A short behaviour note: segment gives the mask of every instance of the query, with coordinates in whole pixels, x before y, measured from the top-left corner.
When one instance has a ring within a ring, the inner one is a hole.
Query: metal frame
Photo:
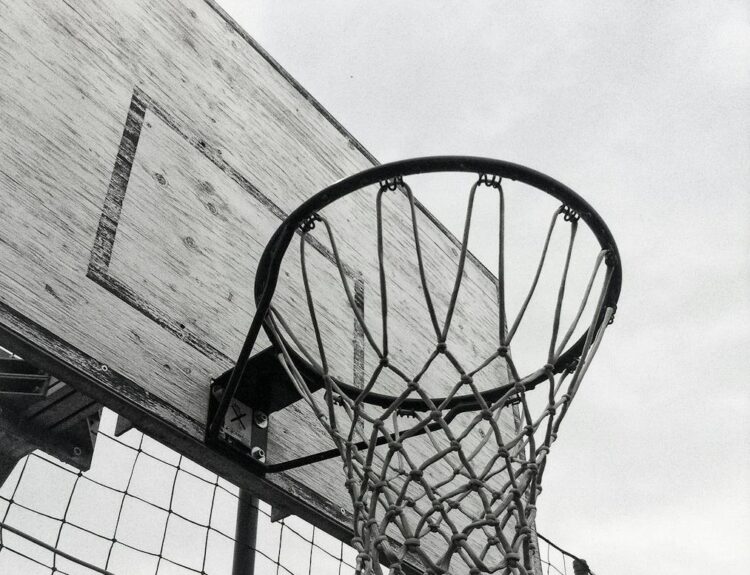
[[[18,357],[0,357],[0,486],[5,481],[19,460],[33,451],[39,449],[81,470],[88,470],[92,460],[101,409],[101,405],[34,365]]]
[[[247,490],[240,488],[237,506],[237,515],[235,529],[235,541],[234,546],[232,575],[254,575],[258,524],[258,511],[259,499]]]

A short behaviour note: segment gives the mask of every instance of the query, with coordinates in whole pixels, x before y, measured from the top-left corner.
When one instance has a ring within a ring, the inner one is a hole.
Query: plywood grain
[[[272,232],[295,206],[329,183],[373,165],[375,160],[302,89],[211,2],[203,0],[129,1],[0,0],[0,67],[4,74],[0,89],[0,333],[4,343],[32,357],[171,446],[342,537],[350,514],[338,460],[264,478],[251,476],[203,445],[209,382],[232,365],[254,311],[252,292],[255,263]],[[413,261],[408,219],[397,197],[387,210],[392,246],[392,353],[407,364],[432,344],[411,326],[428,325]],[[318,238],[311,251],[324,303],[323,324],[339,376],[358,383],[374,361],[344,304],[325,238]],[[367,194],[331,209],[331,216],[351,226],[340,239],[349,278],[364,295],[366,316],[377,334],[379,293],[374,256],[374,221]],[[480,356],[498,344],[480,334],[497,333],[494,283],[485,269],[472,260],[467,268],[454,344]],[[307,406],[299,403],[273,416],[268,452],[272,462],[332,447]],[[455,244],[425,213],[421,213],[431,284],[442,286],[454,270]],[[312,342],[297,274],[287,269],[280,293],[287,318]],[[433,293],[438,308],[446,309],[446,289]],[[506,381],[501,364],[488,377],[494,383]],[[435,392],[449,382],[434,377]],[[464,317],[480,318],[471,325]]]

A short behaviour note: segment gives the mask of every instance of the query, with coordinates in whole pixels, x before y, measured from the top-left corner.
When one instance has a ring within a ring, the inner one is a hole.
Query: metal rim
[[[613,271],[602,306],[616,308],[621,288],[622,274],[619,252],[609,228],[592,206],[571,189],[551,177],[521,165],[494,159],[463,156],[434,156],[403,160],[373,167],[339,181],[324,189],[306,201],[293,211],[275,232],[261,256],[256,274],[255,287],[256,313],[265,318],[270,307],[284,256],[299,226],[313,214],[341,198],[371,185],[395,178],[427,173],[454,172],[485,174],[523,183],[549,195],[576,212],[594,234],[602,249],[608,252],[605,265]],[[555,373],[565,370],[580,354],[589,330],[585,331],[578,340],[570,345],[560,356],[554,366]],[[474,395],[456,396],[447,404],[447,408],[465,408],[477,404]],[[363,400],[367,403],[382,406],[388,406],[396,397],[382,394],[371,393]],[[510,387],[506,385],[480,393],[486,402],[496,400]],[[358,388],[337,379],[337,383],[348,396],[355,398],[361,393]],[[542,374],[535,378],[523,378],[528,389],[547,377]],[[422,400],[407,400],[411,405],[403,404],[406,409],[424,409]],[[270,340],[278,345],[275,333],[264,319],[263,326]],[[444,398],[433,398],[436,404],[444,403]],[[298,354],[294,354],[297,361],[307,364]]]

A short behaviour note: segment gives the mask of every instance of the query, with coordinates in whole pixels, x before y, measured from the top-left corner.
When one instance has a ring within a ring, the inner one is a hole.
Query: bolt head
[[[251,457],[260,462],[260,463],[264,463],[266,459],[266,455],[264,450],[262,448],[258,447],[253,447],[251,451]]]
[[[267,428],[268,424],[268,416],[264,412],[258,411],[254,411],[253,418],[256,426],[263,429]]]

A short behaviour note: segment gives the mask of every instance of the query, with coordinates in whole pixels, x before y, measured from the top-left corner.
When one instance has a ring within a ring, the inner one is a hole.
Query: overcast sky
[[[747,2],[706,1],[660,2],[497,2],[355,1],[299,2],[219,0],[229,13],[382,162],[429,154],[467,154],[501,158],[534,167],[566,183],[590,201],[609,224],[619,244],[624,267],[623,291],[616,319],[553,448],[537,523],[541,532],[588,559],[599,574],[661,573],[670,574],[740,573],[750,562],[750,437],[747,351],[750,347],[749,277],[750,157],[748,103],[750,99],[750,27]],[[429,208],[439,216],[449,205],[424,197]]]

